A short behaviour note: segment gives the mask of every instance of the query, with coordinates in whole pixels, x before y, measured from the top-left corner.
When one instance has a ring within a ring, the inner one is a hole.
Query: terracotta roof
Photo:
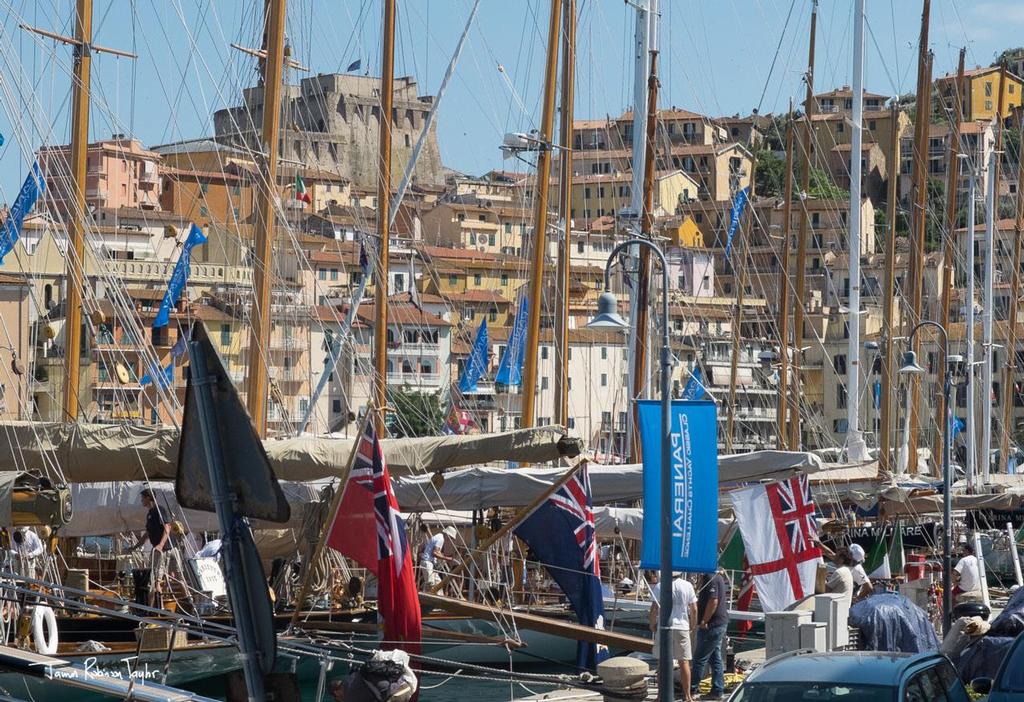
[[[852,144],[848,143],[843,144],[838,144],[831,149],[831,151],[838,152],[848,152],[852,151]],[[862,152],[869,151],[879,145],[875,142],[863,142],[861,148]]]
[[[964,71],[965,78],[969,78],[981,76],[993,72],[997,72],[1001,69],[996,66],[990,66],[986,67],[976,67],[972,69],[968,69]],[[936,82],[948,82],[957,78],[957,73],[948,73],[936,79]],[[1007,76],[1021,83],[1021,78],[1008,71]]]
[[[450,323],[431,313],[421,310],[410,304],[400,303],[402,304],[389,304],[387,308],[389,324],[449,327]],[[357,312],[357,318],[365,323],[372,324],[375,319],[375,303],[363,303]]]
[[[673,107],[668,109],[662,109],[658,110],[657,118],[662,121],[671,119],[696,120],[711,122],[710,118],[702,114],[683,109]],[[616,122],[629,121],[633,121],[633,110],[627,110],[619,117],[615,119]]]
[[[23,286],[28,285],[28,279],[26,275],[22,274],[9,273],[5,272],[0,272],[0,285],[21,285]]]
[[[195,304],[191,306],[190,313],[193,317],[197,318],[203,321],[233,321],[236,319],[219,308],[213,306],[202,304]]]
[[[812,121],[842,121],[847,119],[848,117],[845,113],[841,112],[820,113],[816,112],[812,117]],[[870,120],[878,120],[889,119],[892,114],[890,110],[865,110],[863,113],[863,118],[865,121]]]
[[[611,125],[607,119],[582,119],[580,120],[574,120],[573,125],[573,130],[598,129],[603,129],[607,128]]]
[[[143,288],[130,288],[125,291],[129,297],[134,300],[163,300],[166,291],[161,289]]]
[[[854,94],[852,88],[849,86],[843,86],[843,87],[815,95],[815,98],[821,99],[822,98],[836,97],[843,98],[848,97],[852,98]],[[863,90],[863,96],[865,99],[872,98],[888,98],[889,96],[881,94],[871,93]]]
[[[508,304],[510,301],[499,292],[487,290],[472,290],[460,293],[446,293],[442,296],[453,302],[470,303],[478,302],[483,303]]]
[[[473,259],[483,261],[496,261],[500,258],[495,254],[469,249],[443,247],[426,245],[421,245],[416,247],[419,252],[426,257],[434,259]]]

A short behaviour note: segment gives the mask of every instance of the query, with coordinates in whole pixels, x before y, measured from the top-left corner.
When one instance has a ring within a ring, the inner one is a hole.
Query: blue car
[[[917,654],[854,651],[825,653],[798,651],[774,658],[747,677],[729,698],[730,702],[933,702],[969,702],[969,695],[948,658],[936,652]]]
[[[981,694],[988,694],[987,702],[1024,702],[1024,634],[1020,634],[1012,644],[1002,662],[994,680],[989,678],[977,678],[971,681],[972,690]]]

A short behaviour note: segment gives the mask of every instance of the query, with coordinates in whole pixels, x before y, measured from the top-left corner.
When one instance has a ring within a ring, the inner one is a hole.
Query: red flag
[[[367,425],[357,449],[357,454],[337,511],[328,530],[327,545],[373,572],[378,578],[378,610],[384,621],[384,646],[403,649],[412,654],[419,654],[422,635],[420,606],[405,525],[399,513],[399,507],[393,493],[387,467],[371,421]]]

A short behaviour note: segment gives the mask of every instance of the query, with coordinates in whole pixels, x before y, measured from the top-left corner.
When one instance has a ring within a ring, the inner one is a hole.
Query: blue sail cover
[[[914,653],[938,650],[939,643],[935,630],[924,611],[904,596],[893,593],[882,593],[860,601],[851,606],[849,620],[851,625],[860,630],[862,648],[867,650]]]
[[[529,304],[528,297],[524,294],[520,300],[507,346],[501,358],[495,379],[497,383],[513,386],[521,386],[522,378],[522,370],[527,332],[527,324],[529,316]]]
[[[168,325],[171,310],[177,303],[186,283],[189,274],[191,253],[193,248],[206,242],[207,238],[199,227],[193,223],[188,236],[183,245],[182,251],[176,263],[164,297],[152,326],[155,330]]]
[[[488,338],[487,321],[485,317],[477,331],[473,347],[465,365],[459,384],[459,390],[464,393],[477,391],[480,378],[484,375],[487,367],[489,342]]]
[[[14,203],[11,207],[9,213],[0,230],[0,265],[14,247],[20,236],[25,217],[32,209],[40,194],[44,192],[45,186],[38,162],[35,162],[20,191]]]

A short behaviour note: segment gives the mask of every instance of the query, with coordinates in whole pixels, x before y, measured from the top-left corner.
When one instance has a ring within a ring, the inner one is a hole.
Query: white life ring
[[[43,605],[36,605],[33,609],[31,620],[33,642],[36,652],[45,655],[54,655],[58,649],[58,633],[56,619],[53,611],[50,607]]]

